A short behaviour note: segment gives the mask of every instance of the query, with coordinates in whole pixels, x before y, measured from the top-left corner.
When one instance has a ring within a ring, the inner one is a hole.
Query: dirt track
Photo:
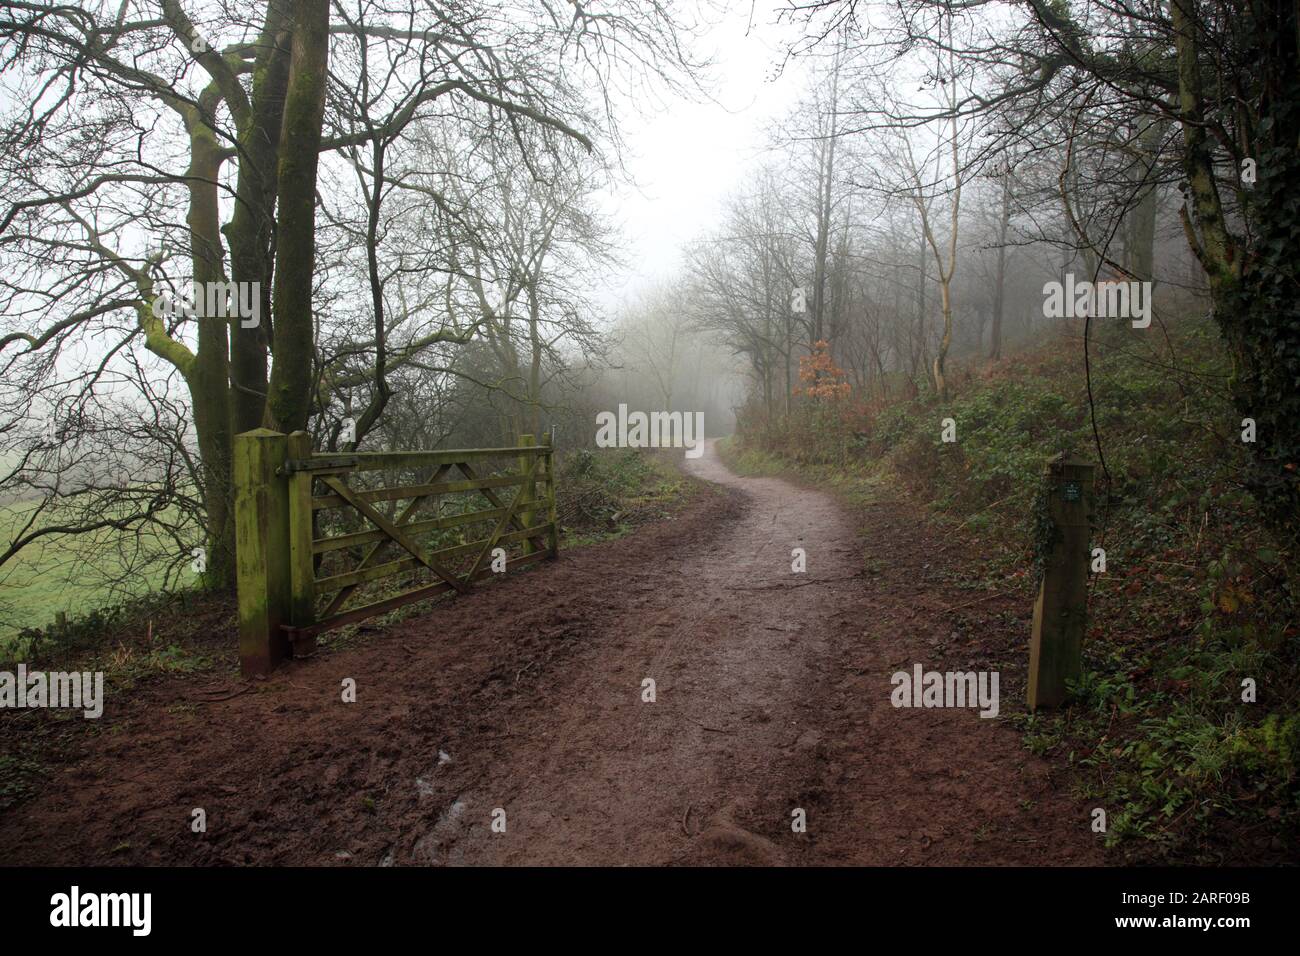
[[[199,703],[193,681],[163,681],[125,702],[111,700],[100,727],[42,797],[0,815],[0,860],[14,863],[449,864],[857,864],[1098,863],[1102,858],[1084,808],[1063,791],[1064,777],[1024,750],[1014,729],[969,710],[892,708],[890,674],[913,667],[973,670],[1013,666],[980,631],[1001,612],[1028,609],[996,601],[953,615],[967,594],[942,583],[942,548],[900,502],[870,508],[864,532],[876,560],[865,564],[856,523],[832,497],[773,478],[737,479],[709,451],[688,469],[715,485],[677,518],[620,540],[568,553],[555,562],[435,608],[359,646],[296,664],[226,700]],[[807,573],[791,574],[791,548],[807,549]],[[358,703],[341,702],[340,681],[356,679]],[[207,833],[189,830],[194,807],[207,811]],[[807,833],[790,829],[795,808],[806,811]],[[506,833],[490,830],[494,809],[505,810]],[[1016,685],[1008,672],[1002,682],[1003,712]],[[656,702],[641,700],[646,677],[655,680]]]

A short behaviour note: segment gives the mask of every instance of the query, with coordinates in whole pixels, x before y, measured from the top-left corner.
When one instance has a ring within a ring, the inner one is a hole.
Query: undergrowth
[[[654,454],[632,449],[579,449],[562,456],[558,471],[557,509],[564,543],[570,547],[621,536],[641,525],[665,518],[689,493],[690,483],[673,464],[667,453]]]

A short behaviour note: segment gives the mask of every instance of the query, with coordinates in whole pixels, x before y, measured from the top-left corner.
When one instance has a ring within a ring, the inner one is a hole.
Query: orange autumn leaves
[[[796,396],[803,395],[818,401],[832,401],[848,398],[851,393],[852,388],[847,379],[847,373],[837,366],[831,356],[829,344],[822,340],[814,343],[812,354],[800,357],[799,378],[803,385],[793,390]]]

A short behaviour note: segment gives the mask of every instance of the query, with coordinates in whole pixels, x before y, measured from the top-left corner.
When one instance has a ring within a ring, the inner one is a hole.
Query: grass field
[[[167,566],[181,560],[172,542],[149,530],[129,535],[109,529],[100,532],[77,536],[53,536],[33,543],[0,569],[0,645],[11,645],[24,628],[47,628],[59,612],[65,612],[70,619],[158,590],[167,582]],[[36,503],[26,502],[0,507],[0,542],[9,543],[14,533],[24,525]],[[185,578],[198,579],[185,562],[180,572],[182,585],[193,583]]]

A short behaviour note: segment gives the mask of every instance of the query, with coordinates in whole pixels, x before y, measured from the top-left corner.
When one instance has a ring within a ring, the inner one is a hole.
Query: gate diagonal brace
[[[469,585],[457,577],[439,562],[429,557],[419,545],[413,541],[398,527],[340,480],[331,476],[323,476],[321,480],[393,540],[424,565],[437,574],[459,593],[468,593]]]
[[[342,589],[335,594],[323,612],[324,616],[332,615],[340,609],[360,585],[351,585]],[[393,541],[389,539],[375,543],[356,565],[355,570],[362,570],[376,561]],[[400,527],[404,527],[433,495],[425,495],[413,499],[398,517],[396,523]],[[450,465],[441,465],[430,480],[435,483],[441,479],[451,467]]]
[[[497,543],[505,529],[509,525],[525,495],[529,484],[535,474],[540,458],[534,458],[527,472],[524,476],[524,482],[518,487],[507,512],[499,521],[490,537],[475,560],[467,575],[467,580],[472,581],[483,564],[491,550]]]
[[[490,488],[481,488],[477,490],[491,503],[494,508],[507,507],[500,497]],[[478,478],[476,471],[465,461],[456,465],[467,478],[472,481]],[[516,531],[522,532],[527,530],[519,515],[512,515],[509,524]],[[529,539],[538,550],[547,550],[547,544],[544,536],[540,534]]]

